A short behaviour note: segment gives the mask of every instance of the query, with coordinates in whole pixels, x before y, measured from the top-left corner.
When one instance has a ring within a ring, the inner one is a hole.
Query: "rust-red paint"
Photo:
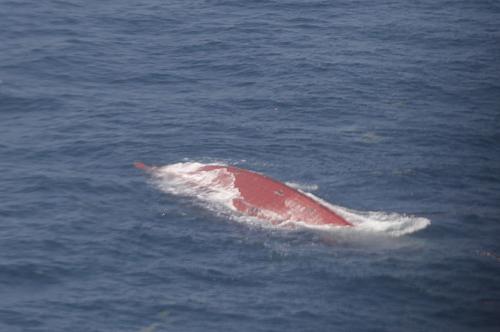
[[[219,184],[226,185],[233,181],[229,174],[234,177],[234,187],[240,191],[240,197],[233,200],[233,204],[236,209],[243,214],[267,220],[275,224],[289,220],[300,221],[310,224],[317,225],[353,226],[347,221],[322,204],[295,189],[290,187],[285,184],[258,173],[232,166],[214,165],[206,165],[193,172],[202,172],[222,169],[226,171],[221,173],[216,180]],[[134,166],[139,169],[149,172],[156,170],[155,166],[148,166],[137,161]]]
[[[259,212],[263,210],[271,211],[279,217],[277,221],[274,217],[270,222],[277,223],[292,218],[309,224],[326,225],[353,226],[348,222],[325,206],[297,190],[288,186],[285,184],[258,173],[231,166],[208,165],[200,168],[198,171],[208,171],[218,169],[223,169],[230,173],[234,176],[234,186],[239,190],[241,197],[233,200],[233,204],[239,212],[249,215],[269,219],[268,215]],[[292,204],[298,208],[293,209],[293,216],[290,215],[291,211],[290,204]]]

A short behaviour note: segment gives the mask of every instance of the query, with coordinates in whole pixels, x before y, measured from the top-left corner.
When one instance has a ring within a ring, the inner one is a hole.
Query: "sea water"
[[[407,1],[197,0],[149,1],[0,0],[0,331],[414,331],[497,331],[500,327],[500,132],[500,4],[496,1]],[[356,230],[330,230],[301,227],[265,227],[260,220],[250,220],[182,192],[172,192],[172,182],[158,182],[131,166],[135,160],[158,166],[221,163],[253,170],[297,187],[360,225]]]

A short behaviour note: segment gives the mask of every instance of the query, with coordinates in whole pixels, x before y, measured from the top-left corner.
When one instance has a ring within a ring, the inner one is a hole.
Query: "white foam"
[[[425,228],[431,224],[430,220],[426,218],[413,216],[404,214],[381,212],[383,211],[358,211],[331,204],[309,193],[305,193],[310,197],[324,205],[342,217],[355,226],[354,228],[359,231],[386,234],[392,236],[399,236],[416,232]]]
[[[279,219],[277,216],[266,215],[264,220],[243,215],[237,211],[233,204],[233,199],[240,197],[240,192],[234,185],[234,176],[230,173],[223,169],[217,169],[206,171],[198,171],[201,167],[211,165],[195,162],[183,162],[156,168],[152,173],[154,184],[162,191],[175,195],[193,198],[197,202],[217,214],[222,215],[238,222],[265,228],[294,229],[310,229],[327,232],[343,232],[372,233],[393,236],[399,236],[416,232],[425,228],[431,224],[429,219],[409,215],[376,211],[358,211],[331,204],[307,192],[308,186],[295,186],[305,194],[327,207],[354,225],[354,227],[348,227],[325,225],[312,225],[303,221],[292,219],[277,225],[265,220]],[[293,206],[289,208],[300,209]],[[272,211],[262,211],[266,213]]]
[[[161,190],[170,194],[194,198],[216,210],[222,207],[228,209],[236,211],[232,203],[233,199],[238,198],[240,194],[238,190],[234,187],[234,178],[232,174],[223,169],[217,169],[209,171],[198,172],[199,168],[208,165],[194,162],[186,162],[184,163],[178,163],[157,168],[152,172],[155,185]]]
[[[285,182],[285,184],[293,188],[303,190],[301,191],[309,192],[318,190],[319,186],[315,184],[310,184],[291,182]]]

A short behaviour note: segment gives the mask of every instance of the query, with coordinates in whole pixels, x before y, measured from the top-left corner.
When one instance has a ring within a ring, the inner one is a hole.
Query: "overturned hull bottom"
[[[352,226],[352,224],[326,206],[317,201],[298,190],[262,174],[233,166],[191,163],[180,171],[178,167],[173,171],[172,166],[158,167],[153,167],[140,163],[134,163],[135,167],[148,172],[154,177],[172,182],[180,183],[187,191],[195,192],[202,197],[209,197],[222,203],[229,208],[242,214],[275,224],[280,224],[288,222],[299,222],[311,225]]]

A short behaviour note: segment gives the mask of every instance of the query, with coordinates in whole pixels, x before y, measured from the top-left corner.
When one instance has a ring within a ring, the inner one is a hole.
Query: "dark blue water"
[[[500,6],[497,1],[437,0],[411,1],[301,1],[297,0],[213,1],[33,1],[0,0],[0,331],[454,331],[498,331],[500,323]],[[181,162],[222,162],[262,172],[278,179],[318,187],[314,194],[338,205],[361,211],[395,212],[431,219],[431,226],[401,237],[374,235],[347,238],[328,233],[259,228],[237,222],[201,207],[189,199],[163,193],[130,164],[137,160],[159,165]]]

